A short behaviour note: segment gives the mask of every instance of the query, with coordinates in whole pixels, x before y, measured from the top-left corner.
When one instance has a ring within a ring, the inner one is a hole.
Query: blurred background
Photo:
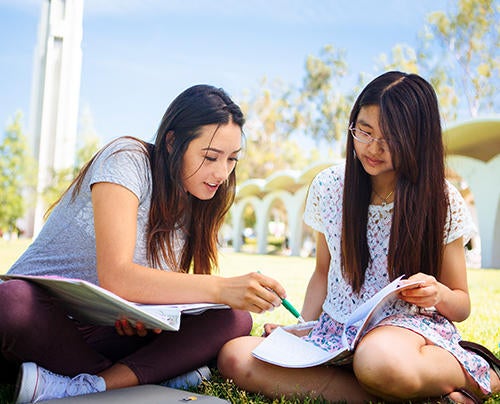
[[[433,83],[439,97],[445,130],[471,120],[498,117],[500,79],[499,0],[422,0],[415,2],[396,0],[377,2],[366,0],[288,0],[234,2],[225,0],[199,1],[125,0],[0,0],[0,75],[3,89],[0,93],[0,118],[4,129],[0,134],[0,229],[6,237],[35,234],[43,211],[63,191],[83,163],[101,146],[119,136],[129,135],[152,141],[164,111],[173,98],[190,85],[205,83],[224,88],[243,108],[247,116],[245,154],[238,165],[239,201],[249,196],[261,198],[275,190],[297,196],[298,211],[304,198],[300,193],[320,168],[342,160],[348,116],[352,102],[364,85],[381,72],[392,69],[418,73]],[[250,251],[313,255],[312,236],[304,228],[297,242],[290,232],[290,216],[286,211],[288,200],[281,197],[273,206],[235,205],[239,215],[230,217],[221,241],[229,247],[241,236],[238,247]],[[52,101],[52,128],[43,133],[43,96],[52,87],[65,95]],[[59,48],[60,55],[69,54],[68,73],[58,69],[59,79],[46,79],[48,72],[66,56],[50,65],[51,54]],[[474,198],[465,179],[451,168],[449,176],[467,198],[476,217]],[[488,229],[488,250],[495,241],[494,223],[488,218],[494,230]],[[260,208],[265,209],[265,228],[258,225]],[[258,233],[266,232],[264,244],[258,245]],[[52,142],[55,148],[40,157]],[[58,126],[66,128],[56,136]],[[477,241],[476,256],[481,254]]]

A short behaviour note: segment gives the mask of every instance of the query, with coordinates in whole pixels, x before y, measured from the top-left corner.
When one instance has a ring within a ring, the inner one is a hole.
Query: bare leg
[[[109,390],[126,387],[138,385],[139,381],[136,375],[128,366],[121,364],[116,364],[111,367],[100,373],[99,376],[103,377],[105,381],[106,385],[106,389]]]
[[[412,331],[400,327],[387,326],[376,328],[365,336],[358,346],[355,354],[353,368],[360,383],[369,391],[387,400],[395,400],[434,397],[448,394],[460,388],[464,388],[479,393],[477,384],[469,377],[455,357],[446,350],[428,343],[422,336]]]
[[[447,395],[448,398],[455,402],[465,404],[475,404],[474,400],[473,400],[462,393],[458,391],[456,391]]]
[[[234,381],[239,387],[252,392],[257,392],[272,398],[284,396],[289,397],[306,395],[310,397],[322,397],[330,401],[347,400],[351,402],[360,402],[376,399],[361,388],[350,368],[321,366],[308,368],[294,369],[275,366],[252,357],[251,352],[261,341],[261,337],[241,337],[226,343],[219,354],[218,366],[223,376]]]

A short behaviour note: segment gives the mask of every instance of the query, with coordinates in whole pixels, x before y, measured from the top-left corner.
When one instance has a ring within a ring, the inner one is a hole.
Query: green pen
[[[281,299],[283,306],[293,315],[297,318],[299,323],[305,323],[305,321],[300,314],[287,299]]]
[[[305,323],[305,321],[298,311],[295,308],[286,298],[282,299],[274,290],[270,289],[268,290],[270,290],[276,294],[281,300],[282,304],[293,316],[297,318],[299,323]],[[262,273],[259,269],[258,273]]]

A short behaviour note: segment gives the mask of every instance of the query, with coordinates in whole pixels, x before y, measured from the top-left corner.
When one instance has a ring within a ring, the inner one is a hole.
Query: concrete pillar
[[[43,224],[43,215],[47,207],[41,195],[51,182],[54,171],[74,166],[77,132],[77,127],[82,55],[81,46],[82,36],[83,0],[43,0],[37,45],[35,49],[30,112],[30,119],[28,139],[35,159],[38,163],[38,172],[36,206],[28,215],[26,221],[26,235],[31,236],[36,235]]]
[[[500,255],[494,251],[500,251],[500,232],[498,228],[500,225],[500,182],[497,175],[500,171],[500,155],[497,155],[495,158],[486,163],[482,161],[467,157],[461,156],[452,156],[448,157],[447,162],[449,166],[465,179],[473,194],[477,208],[479,230],[481,242],[481,259],[483,268],[500,268]]]

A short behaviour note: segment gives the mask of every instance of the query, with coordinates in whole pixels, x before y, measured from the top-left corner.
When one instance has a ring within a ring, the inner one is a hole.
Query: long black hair
[[[435,92],[431,85],[419,75],[392,71],[381,75],[369,83],[357,98],[350,115],[350,123],[355,123],[361,107],[374,105],[380,108],[379,125],[390,150],[397,180],[388,257],[388,270],[391,280],[402,274],[411,275],[422,271],[439,278],[442,260],[444,229],[446,220],[448,201],[445,183],[444,164],[444,152],[438,104]],[[344,275],[355,291],[359,291],[364,281],[365,271],[370,262],[370,257],[367,242],[367,228],[368,208],[372,192],[371,179],[355,156],[352,137],[347,136],[346,167],[343,201],[342,252],[342,268]]]

